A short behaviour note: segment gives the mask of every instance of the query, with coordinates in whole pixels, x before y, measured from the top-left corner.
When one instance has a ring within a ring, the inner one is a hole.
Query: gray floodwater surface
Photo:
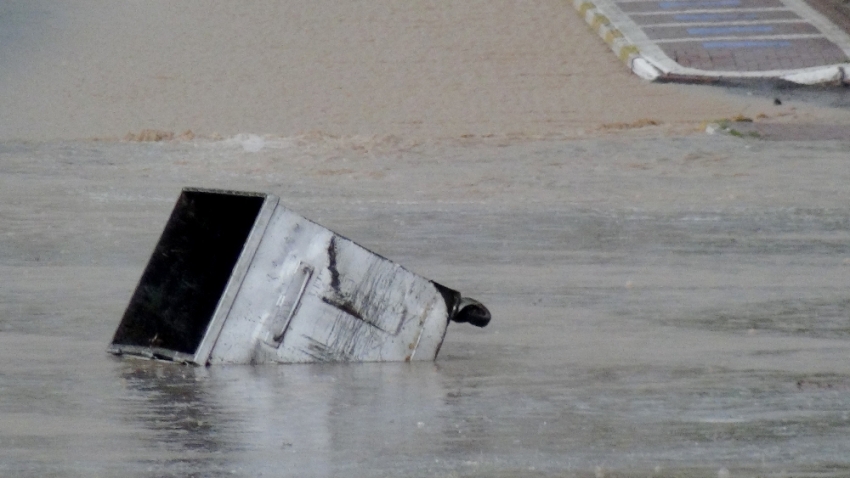
[[[850,173],[847,142],[772,142],[708,135],[674,138],[635,136],[568,141],[502,142],[496,139],[407,144],[396,138],[234,138],[218,142],[130,143],[90,142],[0,143],[0,476],[50,477],[275,476],[312,477],[359,476],[849,476],[850,472]],[[105,350],[177,196],[184,185],[273,192],[288,207],[425,276],[483,301],[494,315],[486,330],[453,323],[436,363],[339,364],[201,368],[108,356]]]

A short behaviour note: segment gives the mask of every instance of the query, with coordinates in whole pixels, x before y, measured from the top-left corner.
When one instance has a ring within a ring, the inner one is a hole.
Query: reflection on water
[[[817,377],[702,369],[672,371],[617,368],[574,370],[513,366],[482,350],[481,362],[455,360],[438,364],[388,364],[194,368],[166,363],[123,361],[114,370],[127,387],[115,412],[136,433],[121,446],[145,450],[124,465],[141,476],[402,476],[447,476],[458,470],[473,477],[509,473],[587,472],[598,466],[636,471],[743,465],[754,472],[773,472],[789,465],[812,472],[831,470],[850,471],[843,463],[850,430],[850,376]]]
[[[175,455],[156,464],[155,471],[183,472],[202,469],[213,470],[225,470],[227,463],[222,454],[228,447],[226,442],[228,435],[222,432],[222,427],[226,425],[225,417],[211,406],[202,385],[203,370],[166,364],[133,361],[120,368],[121,377],[126,383],[129,395],[123,417],[132,426],[152,431],[149,442],[161,445],[166,456]]]
[[[131,399],[124,415],[125,420],[153,432],[144,447],[157,443],[170,458],[158,461],[151,471],[157,475],[199,472],[203,475],[240,473],[255,475],[263,473],[292,476],[334,476],[350,467],[358,468],[374,460],[376,467],[404,458],[430,452],[420,436],[440,427],[441,402],[446,394],[440,386],[436,366],[432,364],[301,365],[297,366],[191,368],[172,364],[133,361],[120,368],[121,378],[126,381]]]

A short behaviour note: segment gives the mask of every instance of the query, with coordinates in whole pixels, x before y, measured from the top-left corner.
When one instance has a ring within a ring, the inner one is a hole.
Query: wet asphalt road
[[[845,142],[771,142],[715,136],[668,138],[638,136],[569,141],[436,143],[371,147],[295,141],[249,155],[235,144],[0,143],[0,476],[19,476],[845,476],[850,473],[850,213]],[[284,204],[417,272],[485,302],[495,317],[486,330],[453,323],[437,363],[194,368],[109,357],[104,351],[182,185],[267,191],[280,195]]]

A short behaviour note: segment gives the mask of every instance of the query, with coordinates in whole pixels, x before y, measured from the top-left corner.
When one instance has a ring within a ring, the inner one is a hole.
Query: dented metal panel
[[[165,318],[151,313],[147,304],[153,302],[146,291],[163,288],[156,280],[166,283],[182,283],[179,277],[161,277],[149,272],[163,269],[163,256],[174,255],[182,240],[171,222],[191,224],[182,228],[197,236],[196,228],[217,230],[191,209],[193,202],[213,201],[203,195],[247,194],[209,190],[186,189],[181,197],[108,351],[203,364],[248,363],[287,363],[345,361],[392,361],[435,360],[450,320],[484,326],[490,319],[489,312],[479,303],[420,276],[287,209],[272,195],[263,195],[263,204],[258,210],[252,205],[245,208],[245,214],[256,214],[256,218],[200,342],[193,350],[162,347],[157,342],[160,332],[170,337],[176,335],[173,328],[181,329],[180,316]],[[225,212],[224,217],[240,217],[241,210]],[[198,322],[197,313],[190,311],[182,315]],[[147,310],[145,317],[139,318],[133,311]],[[190,269],[187,274],[200,274]]]

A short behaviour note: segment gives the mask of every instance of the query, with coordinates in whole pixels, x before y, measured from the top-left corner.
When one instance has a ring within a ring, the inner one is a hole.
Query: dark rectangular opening
[[[126,345],[166,349],[193,355],[201,342],[265,199],[264,195],[254,195],[217,191],[187,189],[182,192],[147,265],[113,339],[113,345]]]

